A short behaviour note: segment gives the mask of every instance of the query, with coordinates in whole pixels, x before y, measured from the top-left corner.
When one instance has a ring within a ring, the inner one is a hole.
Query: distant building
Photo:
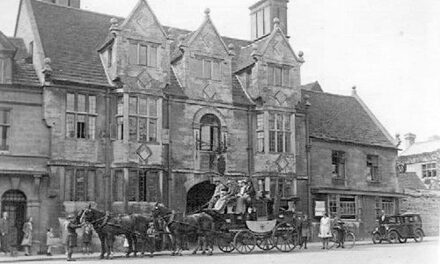
[[[409,133],[405,135],[404,142],[404,149],[399,156],[399,163],[404,164],[406,168],[406,172],[414,172],[422,181],[428,189],[440,190],[439,178],[440,174],[440,137],[434,137],[426,141],[420,142],[416,142],[416,135]]]

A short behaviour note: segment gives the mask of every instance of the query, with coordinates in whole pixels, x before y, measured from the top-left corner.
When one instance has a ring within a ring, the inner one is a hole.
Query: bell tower
[[[249,6],[251,18],[251,39],[254,40],[271,33],[274,27],[274,23],[273,22],[275,18],[278,18],[280,22],[280,27],[285,35],[287,35],[287,5],[290,0],[261,0],[250,7]]]

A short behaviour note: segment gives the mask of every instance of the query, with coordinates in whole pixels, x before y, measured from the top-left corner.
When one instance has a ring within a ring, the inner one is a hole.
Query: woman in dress
[[[329,238],[332,237],[331,230],[331,223],[327,213],[324,213],[324,214],[320,221],[320,228],[319,237],[322,238],[323,245],[322,249],[329,249],[329,245],[328,247],[329,242]]]
[[[25,256],[29,256],[30,254],[30,249],[32,245],[32,232],[33,228],[32,221],[32,217],[29,217],[27,221],[25,222],[23,226],[23,230],[22,230],[24,234],[21,245],[24,248],[25,252]]]

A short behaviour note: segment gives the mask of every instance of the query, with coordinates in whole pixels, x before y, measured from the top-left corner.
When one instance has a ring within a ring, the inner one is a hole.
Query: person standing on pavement
[[[83,254],[88,254],[89,256],[92,252],[91,251],[91,245],[93,232],[93,228],[92,224],[88,223],[87,222],[84,226],[83,231],[83,235],[82,239],[83,245]]]
[[[52,247],[55,246],[55,242],[54,240],[55,236],[53,232],[53,228],[48,228],[46,235],[46,242],[47,248],[46,255],[48,256],[52,256]]]
[[[67,232],[68,230],[67,237],[67,245],[68,249],[67,254],[67,261],[74,261],[76,260],[72,258],[73,250],[77,245],[77,236],[76,229],[80,228],[82,225],[76,221],[75,216],[72,214],[68,216],[67,220],[69,220],[69,222],[67,226]]]
[[[304,246],[304,249],[307,249],[307,243],[311,233],[311,223],[306,214],[305,214],[302,219],[301,224],[301,233],[300,244],[300,248]]]
[[[22,230],[24,234],[23,237],[21,244],[23,247],[25,251],[25,256],[29,256],[31,254],[30,250],[32,245],[32,234],[33,228],[32,217],[29,217],[27,221],[24,223],[23,228]]]
[[[0,220],[0,236],[1,250],[6,256],[6,254],[10,253],[9,242],[9,221],[8,214],[7,212],[3,212],[2,218]]]
[[[322,249],[329,249],[329,238],[332,237],[331,230],[331,223],[327,213],[326,214],[325,212],[320,221],[320,231],[318,236],[323,239],[322,240],[323,244]]]

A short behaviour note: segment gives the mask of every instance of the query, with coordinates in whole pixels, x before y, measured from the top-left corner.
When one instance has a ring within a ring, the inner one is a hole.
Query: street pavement
[[[310,264],[327,264],[331,263],[344,264],[364,264],[368,263],[381,264],[412,264],[416,263],[425,264],[440,264],[440,244],[438,238],[425,238],[424,242],[420,243],[416,243],[411,239],[405,244],[389,244],[387,243],[375,245],[368,241],[360,241],[351,249],[339,249],[321,250],[321,243],[311,243],[308,250],[300,249],[296,249],[292,252],[288,253],[281,253],[274,249],[269,252],[256,251],[247,255],[243,255],[235,252],[227,254],[216,251],[213,256],[199,255],[195,256],[187,253],[180,257],[172,256],[167,252],[157,254],[152,258],[148,257],[128,259],[117,253],[115,258],[111,260],[99,260],[97,253],[90,256],[85,256],[81,254],[74,255],[77,259],[76,263],[131,263],[136,264],[140,263],[171,264],[187,264],[198,263],[221,264],[244,264],[248,263],[257,264],[289,264],[293,263]],[[58,255],[50,257],[42,256],[31,256],[5,257],[0,254],[0,263],[48,262],[51,264],[66,263],[64,255]]]

